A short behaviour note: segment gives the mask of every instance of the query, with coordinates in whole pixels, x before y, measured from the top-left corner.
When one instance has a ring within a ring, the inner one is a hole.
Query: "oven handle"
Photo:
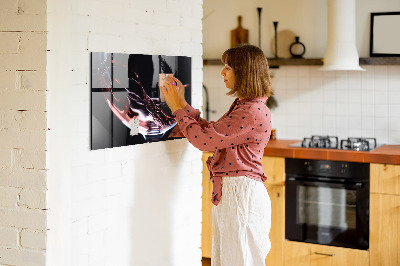
[[[344,186],[349,188],[360,189],[363,187],[363,183],[361,182],[352,183],[344,182],[339,182],[325,181],[317,180],[313,181],[305,180],[302,178],[292,177],[288,177],[287,180],[288,181],[300,183],[306,185],[319,185],[317,184],[328,185],[332,184],[335,185],[339,185]]]

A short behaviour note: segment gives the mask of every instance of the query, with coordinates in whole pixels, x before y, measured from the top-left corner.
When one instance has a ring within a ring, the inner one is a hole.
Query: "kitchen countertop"
[[[343,161],[356,162],[373,163],[400,164],[400,145],[383,145],[371,151],[358,151],[346,150],[326,149],[312,148],[290,147],[289,145],[302,141],[300,140],[270,140],[264,151],[264,156],[270,156],[292,158],[326,160]]]

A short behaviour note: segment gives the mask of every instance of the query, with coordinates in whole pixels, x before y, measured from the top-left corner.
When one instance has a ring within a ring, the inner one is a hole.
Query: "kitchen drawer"
[[[284,266],[319,266],[321,265],[326,266],[364,266],[369,265],[369,253],[368,251],[345,248],[321,245],[289,241],[285,240],[285,248],[284,255],[285,261]]]

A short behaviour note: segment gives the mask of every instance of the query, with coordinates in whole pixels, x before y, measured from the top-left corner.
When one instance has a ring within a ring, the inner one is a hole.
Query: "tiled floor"
[[[204,258],[203,256],[202,261],[202,266],[211,266],[211,259],[209,258]]]

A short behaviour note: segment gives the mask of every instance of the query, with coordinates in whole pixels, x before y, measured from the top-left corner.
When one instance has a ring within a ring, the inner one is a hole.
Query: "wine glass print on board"
[[[163,97],[160,86],[168,75],[178,78],[185,87],[185,99],[191,105],[191,57],[156,55],[93,52],[91,52],[91,146],[92,150],[161,141],[184,137],[177,128],[177,124]]]

